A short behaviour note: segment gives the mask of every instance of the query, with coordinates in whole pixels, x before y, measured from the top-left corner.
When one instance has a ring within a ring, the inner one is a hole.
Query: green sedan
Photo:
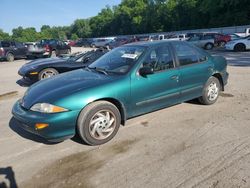
[[[29,88],[22,99],[18,100],[13,107],[12,114],[22,128],[32,133],[40,136],[50,141],[59,141],[73,137],[76,133],[85,142],[90,145],[98,145],[106,143],[115,136],[121,124],[124,125],[126,120],[133,117],[197,98],[203,104],[209,105],[215,103],[228,80],[227,63],[223,57],[217,56],[212,56],[206,52],[186,42],[178,41],[160,41],[156,42],[146,42],[129,44],[117,48],[107,53],[88,67],[59,75],[39,82]]]

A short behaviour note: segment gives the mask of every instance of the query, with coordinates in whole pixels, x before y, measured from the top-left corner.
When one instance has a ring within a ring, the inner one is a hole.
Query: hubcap
[[[208,94],[207,95],[209,100],[212,101],[216,100],[216,99],[218,96],[219,92],[219,88],[218,88],[216,83],[214,82],[212,82],[208,87]]]
[[[115,116],[111,111],[107,110],[103,110],[99,111],[91,118],[89,126],[89,131],[92,137],[96,139],[101,140],[108,138],[113,132],[115,129],[116,124],[116,120]]]
[[[51,77],[56,75],[58,74],[54,71],[52,70],[48,70],[44,72],[43,71],[41,78],[42,79],[50,78]]]

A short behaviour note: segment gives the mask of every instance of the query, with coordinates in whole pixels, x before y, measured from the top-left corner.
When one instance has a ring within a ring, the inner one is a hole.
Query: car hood
[[[57,100],[70,95],[77,92],[80,92],[86,89],[91,88],[108,83],[114,80],[116,76],[105,75],[100,73],[88,71],[84,69],[79,69],[77,70],[58,75],[57,76],[40,81],[30,87],[23,97],[21,104],[24,108],[29,109],[33,104],[45,102],[54,104],[53,103]]]
[[[66,59],[58,58],[48,58],[46,59],[40,59],[31,61],[25,64],[25,66],[29,66],[36,67],[40,65],[50,64],[59,63],[67,61]]]

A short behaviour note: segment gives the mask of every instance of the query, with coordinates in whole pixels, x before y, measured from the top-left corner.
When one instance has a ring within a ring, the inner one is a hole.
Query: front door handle
[[[177,75],[173,75],[172,77],[171,75],[171,80],[178,80],[179,78],[179,76]]]

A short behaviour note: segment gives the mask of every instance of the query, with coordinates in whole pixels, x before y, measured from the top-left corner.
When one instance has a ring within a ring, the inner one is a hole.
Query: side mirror
[[[84,59],[83,62],[83,63],[87,63],[90,59],[90,57],[88,57]]]
[[[144,76],[155,73],[153,72],[153,68],[147,67],[143,67],[139,69],[139,74],[142,76]]]

